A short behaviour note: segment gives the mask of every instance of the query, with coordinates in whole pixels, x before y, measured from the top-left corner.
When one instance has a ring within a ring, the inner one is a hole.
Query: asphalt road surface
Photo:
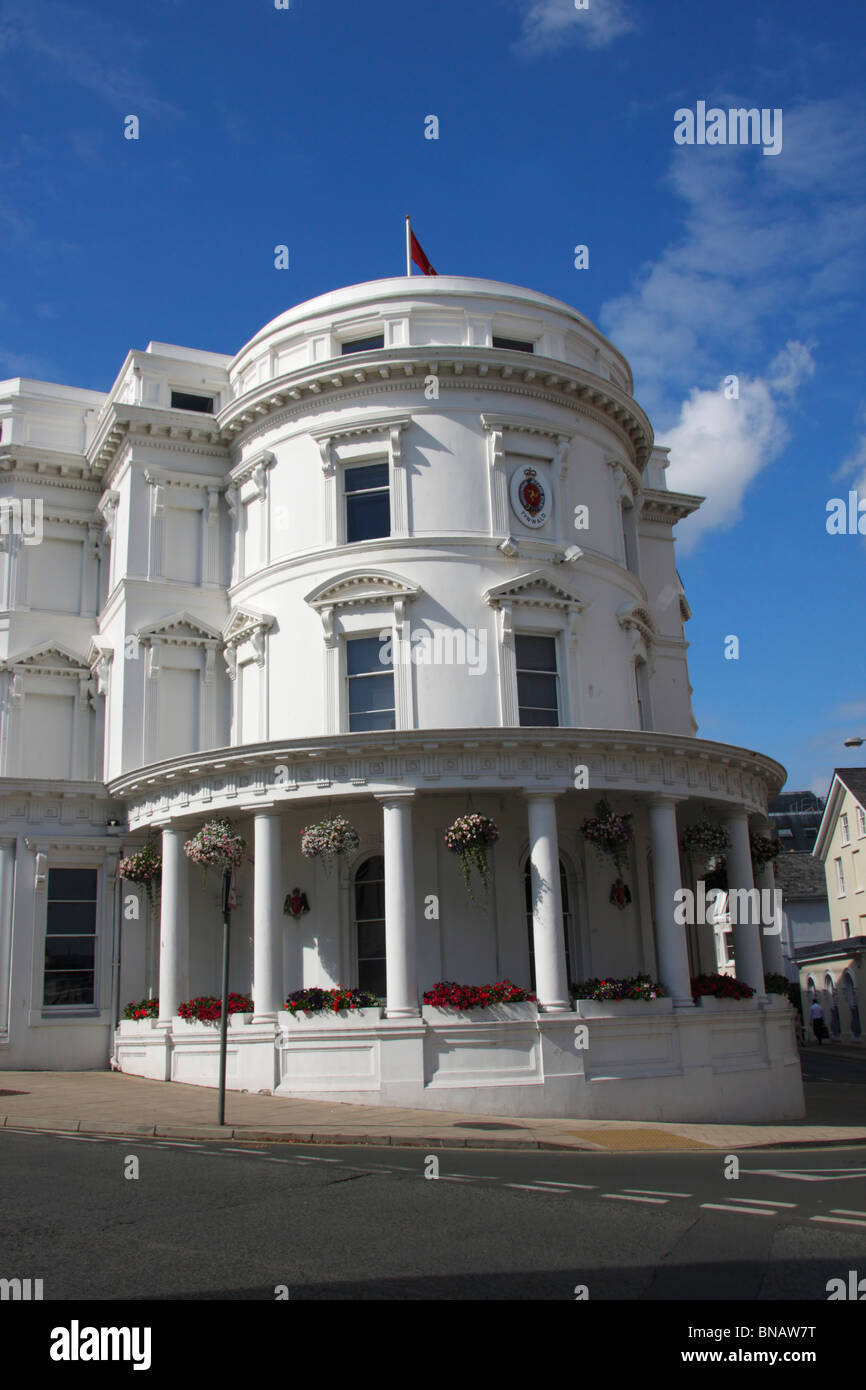
[[[727,1155],[689,1152],[661,1154],[417,1149],[114,1139],[3,1130],[0,1134],[0,1278],[43,1278],[45,1300],[142,1299],[274,1300],[280,1287],[291,1300],[574,1300],[576,1286],[585,1285],[591,1300],[827,1300],[826,1282],[855,1270],[866,1276],[866,1147],[740,1151],[737,1177]]]

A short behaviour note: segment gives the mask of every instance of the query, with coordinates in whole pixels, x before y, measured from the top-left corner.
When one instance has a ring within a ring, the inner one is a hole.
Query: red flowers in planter
[[[221,1017],[221,999],[211,996],[201,996],[180,1004],[178,1011],[179,1016],[189,1021],[210,1022],[218,1022]],[[250,996],[233,993],[228,995],[228,1015],[253,1012],[253,1002]]]
[[[751,998],[755,992],[753,988],[735,978],[719,974],[702,974],[691,980],[692,995],[696,1002],[701,996],[708,996],[717,998],[742,999]]]
[[[442,1008],[450,1007],[462,1010],[485,1007],[494,1003],[535,1002],[536,996],[523,988],[515,985],[507,979],[502,981],[482,986],[469,985],[462,986],[452,982],[438,981],[432,989],[424,993],[423,1000],[424,1004]]]

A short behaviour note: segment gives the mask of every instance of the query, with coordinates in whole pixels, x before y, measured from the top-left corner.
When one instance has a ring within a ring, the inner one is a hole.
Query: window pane
[[[206,413],[213,413],[214,398],[176,391],[171,391],[171,407]]]
[[[94,978],[92,970],[80,972],[68,972],[46,973],[43,1002],[44,1006],[94,1004]]]
[[[355,897],[356,901],[356,916],[359,921],[370,921],[384,919],[384,881],[376,882],[362,882],[356,883]]]
[[[384,960],[363,960],[359,958],[358,965],[358,987],[362,990],[370,992],[380,998],[386,998],[386,965]]]
[[[394,712],[393,676],[390,672],[380,676],[368,676],[352,678],[349,683],[349,712],[361,714],[376,711]]]
[[[518,702],[521,707],[538,708],[556,711],[557,707],[556,676],[529,674],[518,674]]]
[[[520,707],[519,722],[521,727],[558,727],[558,714],[556,710],[530,709]]]
[[[384,856],[371,856],[360,865],[355,875],[356,883],[380,880],[384,880]]]
[[[523,340],[516,340],[494,335],[492,338],[492,346],[496,348],[522,351],[527,352],[534,352],[534,343]]]
[[[349,723],[349,732],[378,731],[387,731],[395,729],[395,718],[393,710],[391,711],[350,714]]]
[[[342,355],[369,350],[372,350],[384,348],[384,335],[375,335],[367,338],[346,342],[341,345],[341,351]]]
[[[367,959],[376,958],[384,960],[385,956],[385,945],[386,937],[384,920],[377,921],[359,921],[357,926],[358,934],[358,951],[359,959]]]
[[[347,672],[350,677],[362,675],[383,674],[390,672],[391,662],[383,663],[380,659],[380,655],[385,649],[385,643],[380,641],[378,637],[348,639],[346,646]]]
[[[45,945],[45,971],[58,970],[92,970],[94,965],[95,939],[86,937],[52,937]]]
[[[346,531],[347,543],[355,543],[369,539],[389,537],[391,528],[389,493],[364,494],[347,497]]]
[[[515,634],[516,663],[518,671],[530,670],[536,671],[557,672],[555,638],[522,634]]]
[[[97,870],[92,868],[51,868],[49,871],[48,898],[84,901],[97,899]]]
[[[96,928],[96,903],[56,902],[49,901],[47,906],[46,933],[51,936],[62,935],[94,935]]]
[[[344,477],[346,494],[376,488],[387,488],[389,484],[389,466],[387,462],[345,469]]]

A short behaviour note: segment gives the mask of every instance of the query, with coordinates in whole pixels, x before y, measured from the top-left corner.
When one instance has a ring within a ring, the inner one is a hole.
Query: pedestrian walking
[[[819,1045],[821,1045],[827,1033],[823,1010],[817,999],[814,999],[810,1007],[809,1016],[811,1022],[814,1035]]]

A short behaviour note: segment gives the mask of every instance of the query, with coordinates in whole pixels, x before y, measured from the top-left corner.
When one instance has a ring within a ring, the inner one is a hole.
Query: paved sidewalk
[[[228,1091],[225,1128],[216,1125],[217,1095],[215,1089],[154,1081],[113,1072],[0,1072],[0,1127],[164,1137],[419,1146],[423,1147],[544,1148],[584,1150],[727,1150],[766,1146],[866,1142],[866,1117],[858,1100],[833,1106],[832,1123],[814,1123],[810,1118],[785,1124],[705,1124],[517,1118],[300,1100]]]

